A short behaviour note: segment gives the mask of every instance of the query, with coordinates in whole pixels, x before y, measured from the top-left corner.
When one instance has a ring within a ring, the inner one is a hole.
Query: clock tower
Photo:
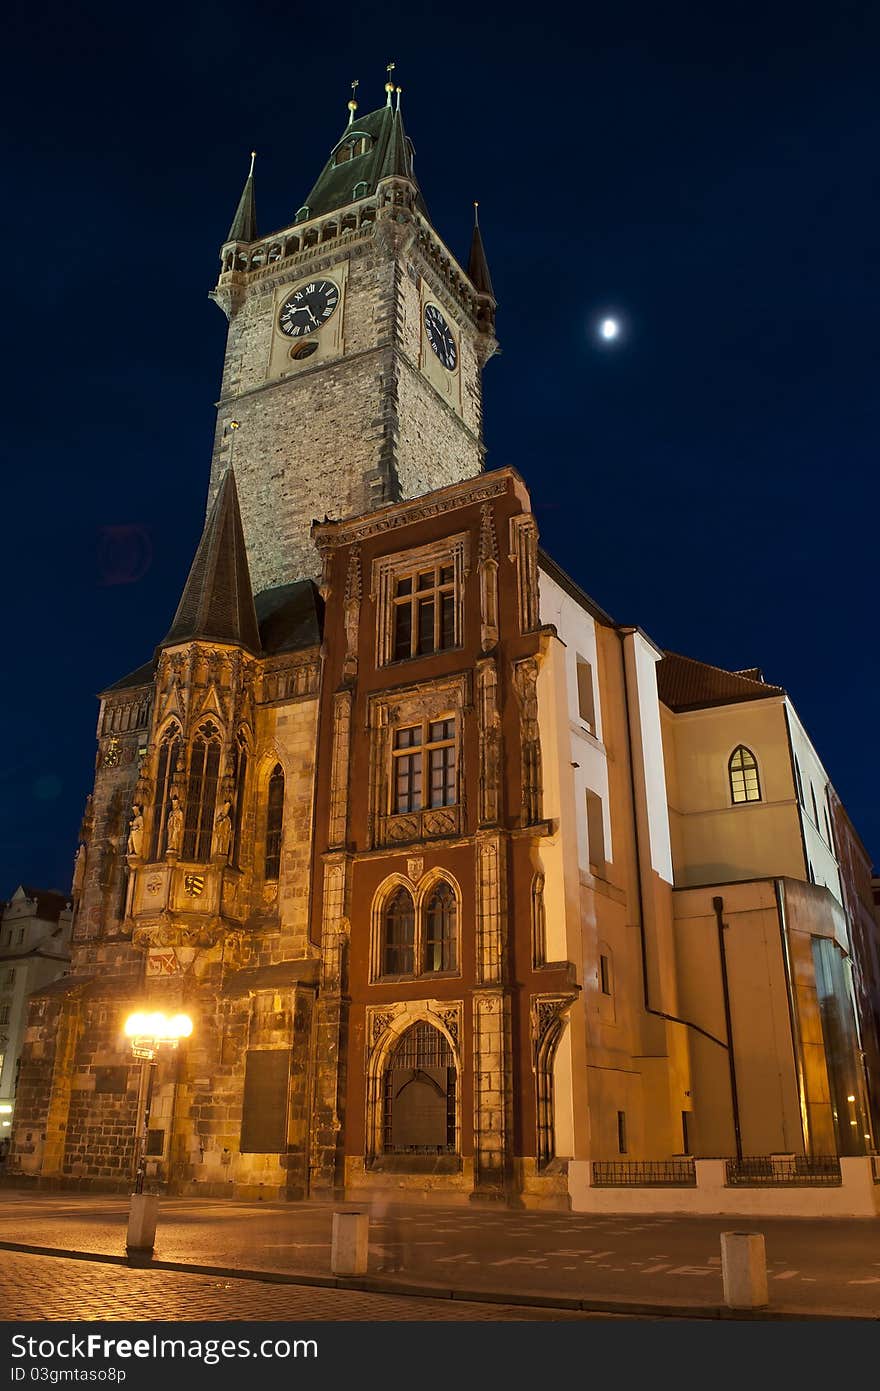
[[[481,371],[497,346],[494,335],[495,300],[477,225],[466,271],[433,228],[414,170],[414,149],[403,128],[399,90],[388,83],[386,105],[360,118],[352,101],[348,124],[315,184],[286,227],[265,237],[257,234],[252,166],[221,256],[221,274],[212,296],[228,315],[229,325],[209,495],[210,509],[228,467],[234,465],[254,592],[319,574],[319,558],[309,534],[313,518],[344,520],[385,504],[413,498],[480,473],[483,466]]]

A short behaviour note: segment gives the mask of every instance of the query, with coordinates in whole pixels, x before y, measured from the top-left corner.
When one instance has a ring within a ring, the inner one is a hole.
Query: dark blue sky
[[[386,61],[395,59],[419,177],[437,230],[464,257],[476,197],[497,295],[502,354],[487,367],[485,423],[490,465],[514,464],[531,484],[544,545],[618,620],[640,623],[660,645],[733,668],[757,665],[789,690],[869,850],[880,848],[876,779],[878,428],[878,10],[875,4],[545,7],[396,5],[181,4],[168,8],[49,4],[15,7],[6,31],[4,183],[6,187],[3,583],[7,672],[0,688],[6,751],[0,763],[0,895],[22,881],[67,889],[81,808],[92,778],[97,691],[147,658],[169,625],[201,527],[226,323],[207,295],[253,147],[257,149],[257,210],[261,232],[288,224],[343,128],[351,78],[359,77],[362,111],[382,104]],[[627,337],[611,350],[598,347],[590,326],[608,308],[625,315]]]

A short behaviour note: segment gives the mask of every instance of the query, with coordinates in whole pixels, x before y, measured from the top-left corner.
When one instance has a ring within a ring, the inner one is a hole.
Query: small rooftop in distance
[[[782,687],[765,682],[759,667],[732,671],[667,651],[657,666],[658,695],[661,701],[674,711],[682,711],[704,707],[777,697],[786,695]]]

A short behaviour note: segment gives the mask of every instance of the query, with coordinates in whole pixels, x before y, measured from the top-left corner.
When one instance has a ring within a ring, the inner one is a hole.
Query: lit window
[[[449,883],[441,882],[432,892],[423,909],[423,934],[422,968],[425,973],[454,970],[456,966],[456,904],[455,895]]]
[[[757,762],[752,752],[742,744],[734,750],[728,765],[731,797],[733,804],[761,801],[761,796]]]
[[[454,571],[452,566],[436,565],[430,569],[396,579],[393,603],[394,613],[393,660],[399,660],[444,650],[455,645],[455,594]]]
[[[185,818],[182,859],[192,861],[207,861],[210,857],[221,751],[220,732],[214,723],[208,720],[198,731],[192,745],[185,809]]]
[[[392,895],[385,907],[383,923],[382,975],[412,975],[414,970],[415,926],[415,908],[412,896],[401,886]]]
[[[456,776],[456,721],[453,716],[400,729],[394,732],[393,751],[392,806],[394,814],[405,814],[423,809],[455,805],[457,799]]]
[[[284,774],[280,765],[276,765],[269,779],[267,805],[266,844],[264,875],[266,880],[273,881],[279,879],[282,836],[284,792]]]

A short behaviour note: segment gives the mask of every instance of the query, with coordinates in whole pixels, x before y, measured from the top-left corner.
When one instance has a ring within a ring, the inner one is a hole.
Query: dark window
[[[688,1156],[691,1152],[691,1148],[689,1132],[689,1113],[683,1110],[681,1114],[682,1126],[682,1136],[683,1146],[682,1153]]]
[[[147,1141],[145,1151],[145,1155],[152,1157],[161,1157],[164,1151],[165,1129],[149,1129],[147,1135]]]
[[[210,858],[221,750],[219,729],[209,721],[200,728],[192,744],[186,801],[182,859],[205,862]]]
[[[154,803],[152,835],[150,858],[154,861],[164,855],[167,817],[170,805],[171,788],[178,765],[180,754],[180,743],[179,730],[173,726],[166,731],[160,746],[157,767],[156,792]]]
[[[602,993],[610,996],[612,992],[611,987],[610,963],[608,957],[602,954],[599,959],[600,988]]]
[[[386,903],[383,919],[382,975],[412,975],[414,970],[415,914],[413,899],[407,890],[400,886]]]
[[[392,809],[395,815],[421,810],[425,806],[436,807],[453,805],[457,802],[456,755],[456,717],[448,717],[422,726],[411,726],[396,730],[394,736]],[[427,756],[427,785],[426,790],[424,761]]]
[[[276,765],[269,779],[267,805],[266,847],[264,876],[266,880],[278,880],[280,872],[280,865],[283,819],[284,787],[284,774],[280,765]]]
[[[280,1154],[286,1151],[287,1140],[288,1087],[290,1055],[289,1050],[252,1050],[247,1051],[245,1076],[240,1151],[244,1153]]]
[[[732,754],[728,765],[731,799],[734,804],[760,801],[761,797],[757,762],[752,752],[744,746],[738,746]]]
[[[577,660],[577,678],[579,714],[582,721],[587,725],[591,732],[595,734],[595,708],[592,669],[591,664],[584,658],[578,655]]]
[[[627,1154],[626,1118],[625,1111],[617,1111],[617,1118],[618,1150],[620,1154]]]
[[[437,885],[431,894],[424,909],[423,944],[423,958],[422,971],[427,972],[456,970],[456,930],[457,908],[454,892],[448,883],[443,882]]]
[[[116,1067],[100,1067],[95,1070],[95,1094],[118,1094],[126,1092],[128,1084],[128,1069],[125,1065]]]
[[[604,838],[604,826],[603,807],[601,798],[591,790],[587,789],[586,794],[588,857],[590,869],[602,877],[606,875],[606,858]]]
[[[393,601],[393,660],[400,660],[417,655],[425,655],[452,647],[456,644],[455,619],[455,582],[453,566],[439,564],[396,579]]]
[[[421,1022],[408,1029],[396,1047],[385,1075],[383,1147],[387,1153],[449,1153],[455,1150],[455,1117],[456,1073],[452,1051],[446,1038],[428,1023]]]

